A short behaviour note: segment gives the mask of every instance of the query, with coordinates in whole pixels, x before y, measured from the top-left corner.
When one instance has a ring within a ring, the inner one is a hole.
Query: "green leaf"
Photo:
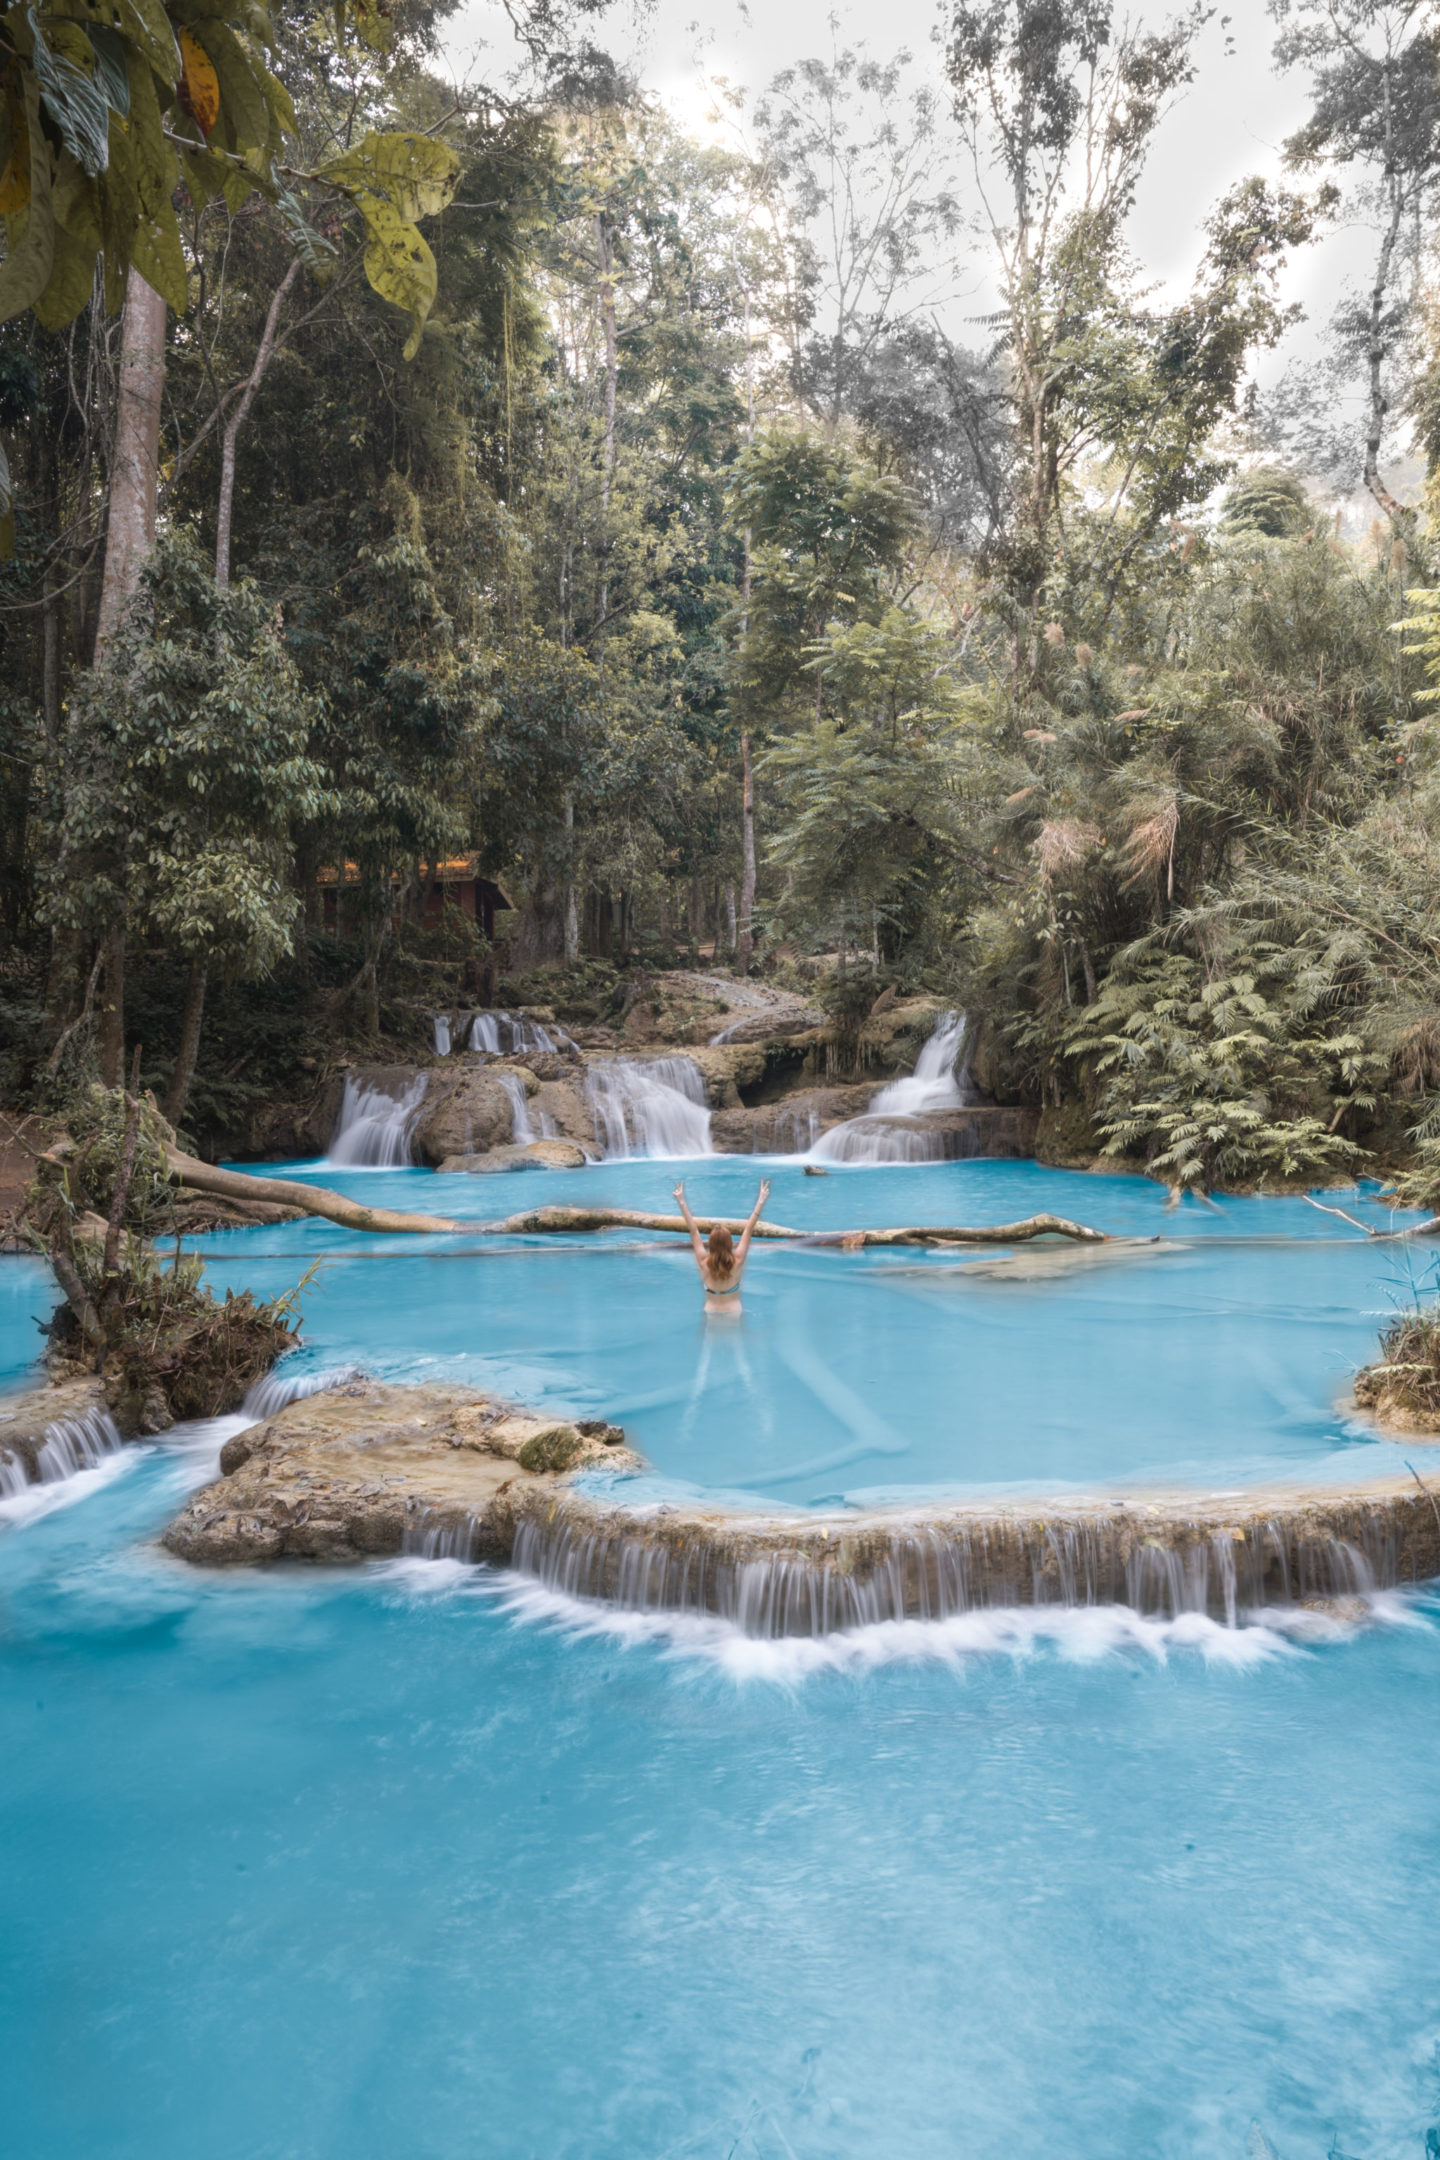
[[[85,172],[93,176],[104,172],[108,159],[108,103],[102,82],[96,80],[94,53],[83,30],[74,23],[61,23],[52,28],[53,47],[39,24],[33,6],[24,11],[33,35],[33,64],[44,107],[53,120],[65,148]]]
[[[163,297],[174,312],[182,315],[189,305],[188,272],[175,215],[167,202],[165,215],[136,225],[130,253],[130,265]]]
[[[103,89],[111,110],[122,118],[128,117],[130,106],[130,94],[125,43],[117,32],[104,24],[88,25],[88,34],[94,55],[97,79]]]
[[[95,263],[99,241],[99,210],[96,201],[82,207],[73,198],[71,214],[84,229],[78,233],[56,216],[52,270],[44,290],[33,303],[33,313],[43,328],[53,331],[65,326],[88,305],[93,289]]]
[[[281,189],[276,197],[277,206],[291,249],[323,287],[334,274],[339,258],[337,248],[310,225],[298,200],[290,190]]]
[[[174,30],[159,0],[111,0],[110,12],[122,39],[141,54],[155,75],[172,90],[180,77],[181,61]],[[133,91],[135,77],[130,78]]]
[[[0,321],[7,320],[33,304],[48,282],[53,264],[55,229],[52,213],[50,151],[40,124],[40,95],[38,81],[28,71],[24,77],[24,93],[29,136],[31,196],[26,208],[5,218],[8,251],[0,272]]]
[[[116,313],[123,303],[130,244],[140,210],[133,131],[112,117],[109,165],[101,197],[105,305],[108,312]],[[143,68],[145,63],[136,58],[134,65]]]

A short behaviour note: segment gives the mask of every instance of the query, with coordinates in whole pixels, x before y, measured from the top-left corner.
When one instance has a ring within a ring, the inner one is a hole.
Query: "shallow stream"
[[[30,2160],[538,2158],[549,2160],[1050,2160],[1387,2160],[1440,2150],[1440,1993],[1434,1855],[1440,1812],[1440,1600],[1387,1598],[1358,1626],[1302,1614],[1230,1630],[1195,1615],[1164,1624],[1114,1609],[981,1614],[813,1640],[754,1642],[712,1622],[608,1613],[565,1603],[521,1579],[441,1562],[211,1577],[167,1559],[152,1536],[214,1463],[225,1424],[123,1455],[0,1508],[0,2039],[6,2151]],[[759,1248],[747,1273],[743,1324],[705,1336],[690,1261],[654,1238],[369,1241],[312,1222],[210,1240],[214,1279],[278,1289],[327,1255],[306,1309],[306,1360],[417,1378],[456,1375],[625,1423],[664,1481],[795,1504],[911,1489],[1369,1475],[1415,1452],[1372,1439],[1333,1407],[1413,1264],[1296,1200],[1165,1211],[1153,1186],[979,1163],[812,1178],[772,1165],[774,1219],[806,1225],[1012,1219],[1044,1206],[1162,1245],[1102,1258],[1029,1253],[1019,1275],[984,1259]],[[350,1189],[476,1216],[567,1198],[667,1209],[675,1166],[630,1162],[563,1176],[441,1180],[407,1171],[353,1173]],[[0,1371],[19,1381],[47,1295],[42,1270],[0,1262]],[[715,1158],[687,1167],[696,1208],[748,1205],[757,1166]]]

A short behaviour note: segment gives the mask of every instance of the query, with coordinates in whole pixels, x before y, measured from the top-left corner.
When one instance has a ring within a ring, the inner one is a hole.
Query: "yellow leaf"
[[[220,107],[219,79],[216,70],[204,49],[188,29],[181,28],[178,39],[182,64],[178,96],[181,105],[197,123],[207,138],[215,126]]]
[[[322,168],[320,176],[349,191],[367,190],[387,198],[401,218],[411,221],[420,216],[438,214],[452,199],[459,175],[459,158],[447,144],[410,132],[368,133],[359,144]]]
[[[356,198],[364,216],[368,235],[363,264],[370,284],[381,297],[412,314],[412,329],[403,350],[405,360],[413,359],[418,349],[424,324],[435,299],[438,280],[434,256],[416,227],[398,216],[393,206],[378,196],[361,195]]]
[[[321,169],[321,177],[347,193],[362,213],[366,229],[365,270],[372,287],[383,298],[411,313],[412,329],[403,351],[406,360],[414,357],[438,287],[434,257],[413,221],[419,216],[437,214],[451,199],[459,177],[459,159],[447,145],[421,135],[396,132],[367,134],[359,144]]]

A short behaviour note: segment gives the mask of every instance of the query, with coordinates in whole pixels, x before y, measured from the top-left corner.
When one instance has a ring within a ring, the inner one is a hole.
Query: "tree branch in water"
[[[175,1181],[200,1192],[242,1200],[262,1200],[292,1207],[357,1230],[384,1233],[509,1235],[587,1233],[612,1228],[636,1228],[688,1234],[683,1217],[630,1210],[547,1206],[489,1222],[475,1223],[368,1207],[326,1188],[288,1180],[256,1177],[207,1165],[168,1146],[166,1151]],[[1015,1223],[974,1228],[928,1225],[843,1231],[809,1231],[760,1221],[754,1226],[754,1237],[857,1249],[867,1246],[945,1244],[1007,1245],[1050,1234],[1081,1242],[1109,1242],[1108,1234],[1052,1214],[1039,1214]],[[696,1217],[702,1234],[722,1222],[734,1235],[744,1230],[746,1218]]]

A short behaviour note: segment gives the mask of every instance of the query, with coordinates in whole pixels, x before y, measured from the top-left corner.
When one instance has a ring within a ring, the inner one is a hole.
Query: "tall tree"
[[[1397,401],[1397,369],[1415,306],[1424,212],[1432,205],[1440,163],[1440,46],[1429,0],[1270,0],[1270,13],[1280,26],[1274,56],[1282,68],[1304,67],[1311,76],[1314,104],[1309,120],[1286,142],[1287,161],[1297,169],[1355,174],[1351,216],[1373,222],[1377,244],[1368,287],[1343,298],[1331,321],[1333,349],[1322,369],[1327,411],[1320,416],[1320,431],[1340,454],[1329,475],[1344,484],[1354,471],[1392,523],[1405,514],[1381,475],[1391,415]],[[1339,382],[1358,373],[1365,387],[1359,442],[1335,442],[1333,414]],[[1305,446],[1314,451],[1316,429],[1310,425]]]

